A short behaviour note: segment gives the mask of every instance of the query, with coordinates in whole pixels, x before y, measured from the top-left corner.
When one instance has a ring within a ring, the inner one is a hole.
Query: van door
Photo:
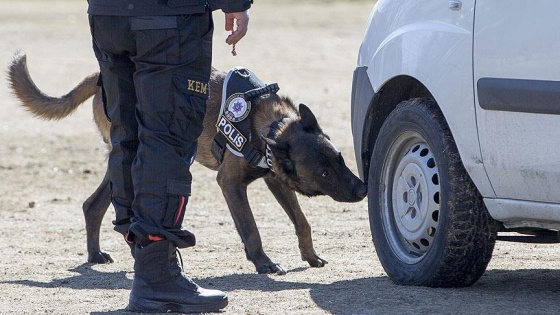
[[[560,1],[476,0],[474,36],[474,78],[477,119],[483,162],[497,197],[501,199],[524,200],[552,203],[560,203],[560,21]]]

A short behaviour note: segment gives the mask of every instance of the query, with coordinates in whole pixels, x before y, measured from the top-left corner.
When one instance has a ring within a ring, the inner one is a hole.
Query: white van
[[[370,225],[377,254],[389,277],[398,284],[444,287],[471,285],[480,278],[490,260],[498,231],[512,231],[535,235],[535,240],[557,241],[560,228],[560,36],[560,1],[462,0],[379,0],[372,11],[360,50],[352,88],[352,129],[357,163],[361,178],[367,181]]]

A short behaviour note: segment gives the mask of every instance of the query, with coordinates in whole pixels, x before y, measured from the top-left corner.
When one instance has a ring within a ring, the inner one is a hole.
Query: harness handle
[[[276,93],[279,89],[279,87],[277,83],[273,83],[262,87],[250,90],[244,93],[244,99],[248,101],[254,98],[267,94]]]

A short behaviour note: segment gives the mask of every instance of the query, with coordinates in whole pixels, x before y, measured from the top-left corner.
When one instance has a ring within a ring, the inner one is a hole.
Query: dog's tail
[[[38,117],[49,120],[64,118],[70,114],[81,104],[91,97],[99,90],[98,81],[99,73],[92,74],[87,77],[69,92],[65,95],[60,97],[51,97],[42,92],[35,84],[31,78],[27,68],[26,55],[20,52],[16,52],[11,63],[10,63],[7,75],[12,92],[19,100],[22,106]]]

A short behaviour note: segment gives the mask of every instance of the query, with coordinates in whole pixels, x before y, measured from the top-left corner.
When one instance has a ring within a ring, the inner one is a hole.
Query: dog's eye
[[[322,177],[328,177],[329,175],[329,174],[328,170],[324,170],[322,174]]]

